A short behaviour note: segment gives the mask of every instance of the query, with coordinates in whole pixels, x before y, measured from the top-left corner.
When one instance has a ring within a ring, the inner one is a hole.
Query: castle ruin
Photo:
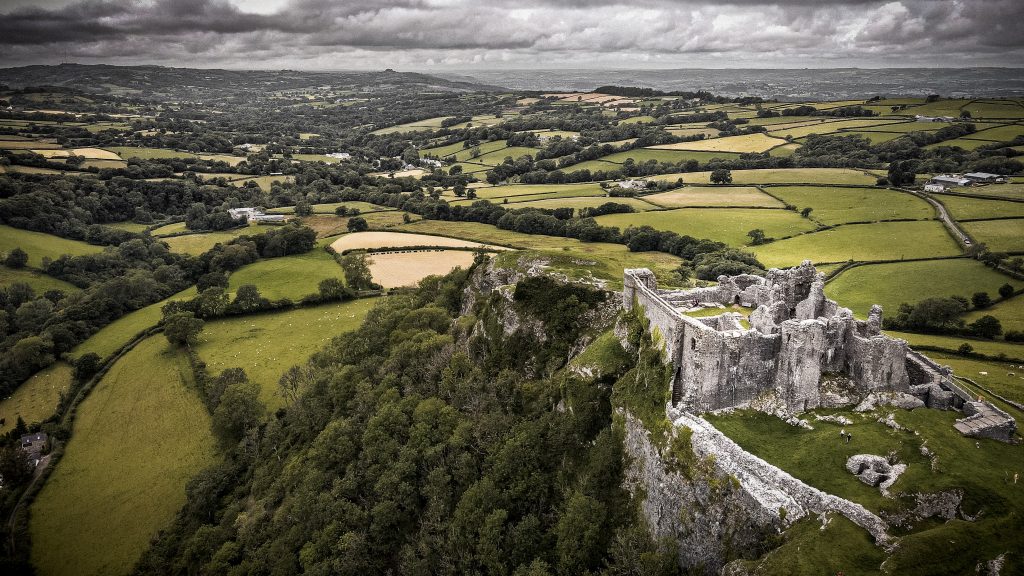
[[[765,277],[752,275],[720,276],[716,286],[686,290],[659,290],[654,274],[648,269],[626,269],[624,275],[623,305],[627,310],[639,304],[665,349],[665,358],[674,368],[671,384],[671,411],[696,414],[727,408],[772,406],[773,410],[796,414],[809,409],[857,404],[872,393],[908,407],[922,406],[962,410],[967,416],[956,423],[957,429],[968,435],[1010,441],[1016,430],[1015,419],[989,403],[976,399],[955,382],[950,370],[909,349],[907,342],[881,333],[882,307],[874,305],[866,321],[855,319],[851,310],[824,296],[824,276],[807,260],[799,266],[788,270],[770,269]],[[753,309],[747,321],[736,311],[698,318],[685,314],[689,311],[736,305]]]

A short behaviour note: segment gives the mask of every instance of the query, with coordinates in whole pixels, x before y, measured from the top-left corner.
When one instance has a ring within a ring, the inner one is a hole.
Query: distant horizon
[[[677,66],[657,67],[534,67],[528,68],[506,67],[499,68],[489,67],[457,68],[410,68],[386,66],[382,68],[329,68],[205,66],[151,63],[137,63],[133,64],[94,62],[61,62],[54,64],[42,63],[11,65],[0,65],[0,69],[10,69],[34,67],[75,65],[76,66],[106,66],[124,68],[152,67],[203,70],[250,71],[268,72],[273,71],[290,71],[314,73],[349,72],[383,72],[389,70],[401,73],[424,73],[432,70],[440,72],[492,72],[499,71],[522,72],[555,71],[703,71],[791,71],[814,70],[1005,70],[1017,70],[1024,71],[1024,66],[886,66],[815,66],[793,67],[782,66],[774,67],[681,67]]]

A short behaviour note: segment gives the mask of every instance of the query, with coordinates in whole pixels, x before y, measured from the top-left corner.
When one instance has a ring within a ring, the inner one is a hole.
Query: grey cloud
[[[690,60],[792,65],[808,59],[825,60],[848,66],[907,62],[945,64],[955,61],[1015,65],[1022,60],[1024,32],[1016,23],[1024,20],[1024,3],[1019,0],[853,0],[825,3],[810,0],[730,0],[725,4],[692,0],[520,0],[513,4],[494,0],[292,0],[274,15],[245,12],[241,0],[67,0],[65,4],[48,7],[17,7],[0,16],[0,64],[46,61],[46,55],[63,54],[94,60],[141,61],[176,64],[236,65],[246,62],[276,67],[290,63],[322,67],[333,55],[346,59],[359,55],[366,63],[395,62],[458,66],[476,62],[535,64],[539,62],[686,62]]]

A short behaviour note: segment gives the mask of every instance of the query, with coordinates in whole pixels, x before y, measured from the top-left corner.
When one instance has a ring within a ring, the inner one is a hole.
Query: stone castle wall
[[[745,405],[766,394],[773,394],[791,410],[800,411],[824,405],[818,386],[824,374],[844,373],[858,390],[865,394],[878,391],[907,392],[909,384],[906,362],[907,343],[880,334],[881,310],[876,308],[867,322],[855,320],[851,311],[824,297],[822,277],[809,262],[790,270],[770,270],[765,278],[749,275],[719,278],[718,286],[684,291],[659,291],[653,273],[645,269],[625,270],[623,304],[627,309],[639,304],[665,341],[666,359],[676,367],[672,384],[674,405],[696,413]],[[681,313],[678,307],[695,307],[704,304],[741,304],[756,307],[750,318],[751,330],[741,328],[733,315],[696,319]]]

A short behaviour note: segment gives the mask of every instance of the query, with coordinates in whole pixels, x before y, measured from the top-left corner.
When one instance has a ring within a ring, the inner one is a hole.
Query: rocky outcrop
[[[715,575],[728,561],[739,557],[754,558],[768,535],[777,533],[788,523],[780,518],[779,511],[788,505],[793,506],[792,501],[779,491],[776,497],[767,496],[773,489],[765,485],[759,500],[743,480],[734,483],[716,458],[699,476],[688,478],[678,471],[671,470],[642,423],[627,412],[622,412],[625,422],[624,446],[629,457],[626,473],[626,486],[633,494],[642,495],[641,510],[654,539],[669,538],[678,542],[678,561],[683,568]],[[694,453],[697,459],[705,459],[709,452],[698,450],[695,444]]]
[[[890,463],[886,457],[868,454],[858,454],[848,458],[845,466],[848,471],[853,474],[862,482],[870,486],[878,487],[884,496],[888,494],[888,489],[906,469],[906,465]]]
[[[741,487],[768,512],[774,510],[776,514],[785,508],[785,519],[789,523],[810,513],[838,512],[869,532],[880,545],[887,545],[890,541],[885,522],[861,505],[824,492],[805,483],[773,465],[746,451],[702,418],[686,413],[676,412],[674,426],[685,426],[692,431],[691,440],[694,452],[698,457],[711,455],[719,469],[737,478]]]

